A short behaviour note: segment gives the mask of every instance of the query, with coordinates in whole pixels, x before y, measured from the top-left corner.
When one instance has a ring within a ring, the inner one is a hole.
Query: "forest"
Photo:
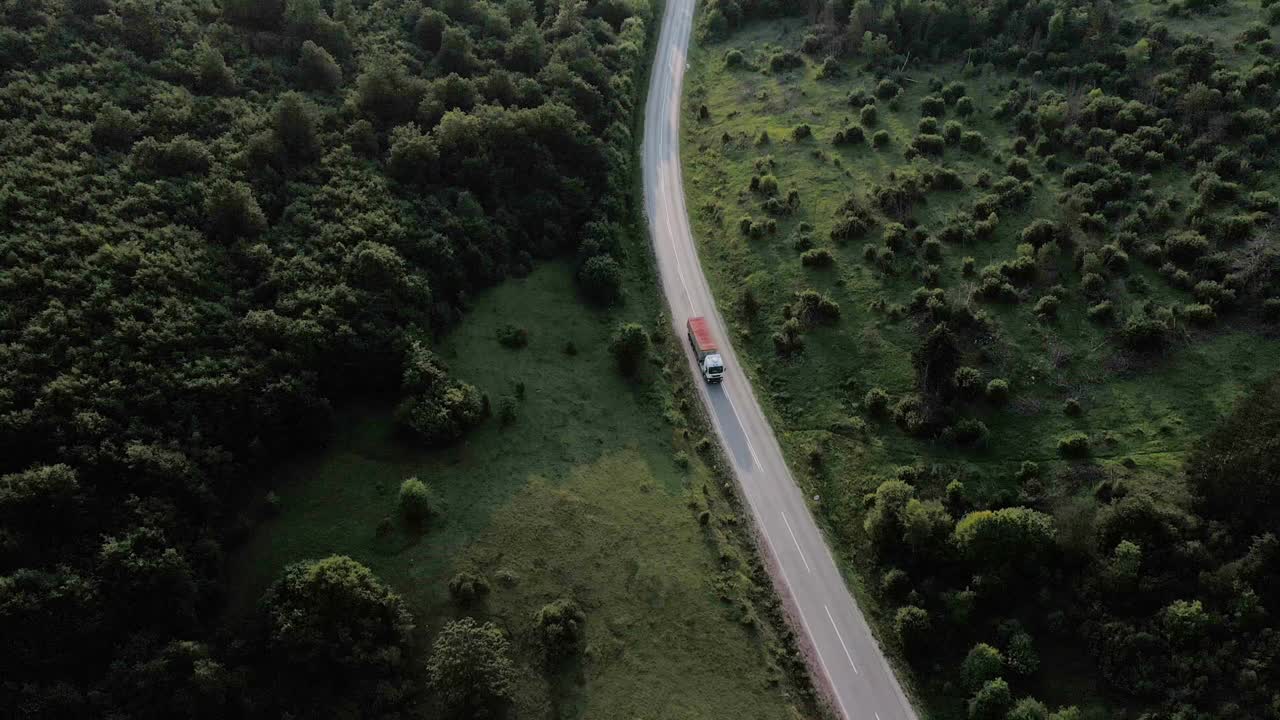
[[[1280,666],[1277,430],[1280,426],[1280,249],[1277,245],[1277,52],[1272,34],[1280,13],[1268,0],[1029,2],[878,0],[791,2],[711,0],[700,10],[687,90],[683,152],[691,215],[709,277],[794,469],[845,566],[860,579],[859,598],[927,717],[978,720],[1280,718]]]
[[[419,647],[404,601],[364,565],[342,555],[290,565],[262,596],[247,635],[222,626],[228,555],[252,530],[244,509],[272,467],[291,455],[325,446],[334,428],[334,409],[356,394],[394,393],[396,433],[421,447],[448,446],[494,413],[505,421],[511,409],[451,373],[433,345],[464,316],[478,293],[554,257],[572,263],[571,283],[584,301],[605,307],[621,300],[619,227],[634,215],[632,118],[653,9],[640,0],[25,0],[0,3],[0,593],[0,715],[38,718],[401,717],[424,692],[441,715],[473,716],[502,706],[517,681],[504,635],[491,624],[462,619],[439,632],[431,648]],[[577,648],[581,611],[564,603],[547,606],[537,620],[552,655]],[[405,521],[424,518],[432,506],[429,487],[415,479],[399,488]]]

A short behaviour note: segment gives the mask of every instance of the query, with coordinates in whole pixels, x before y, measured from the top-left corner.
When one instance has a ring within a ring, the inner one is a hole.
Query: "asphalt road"
[[[734,466],[746,500],[754,517],[763,552],[770,557],[775,579],[808,641],[815,679],[827,686],[836,712],[850,720],[916,720],[916,716],[847,587],[811,513],[784,460],[782,451],[739,363],[699,261],[686,210],[679,149],[682,92],[695,0],[667,0],[646,106],[643,157],[646,209],[664,293],[670,306],[676,337],[684,338],[687,317],[707,316],[727,367],[724,383],[711,386],[698,382],[715,427]],[[692,373],[698,372],[685,342]]]

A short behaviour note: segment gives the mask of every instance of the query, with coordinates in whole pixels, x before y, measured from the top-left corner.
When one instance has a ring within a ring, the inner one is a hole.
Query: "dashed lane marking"
[[[794,533],[784,512],[780,512],[782,517],[795,546],[807,571],[812,573],[812,571]]]

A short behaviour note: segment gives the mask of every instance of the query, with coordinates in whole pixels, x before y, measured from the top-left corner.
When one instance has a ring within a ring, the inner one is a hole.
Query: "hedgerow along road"
[[[649,86],[642,148],[646,210],[663,290],[671,310],[674,332],[682,339],[688,317],[706,316],[727,367],[723,384],[707,385],[696,372],[698,387],[737,476],[775,580],[805,640],[815,680],[824,686],[837,713],[850,720],[916,720],[916,715],[842,577],[803,496],[786,465],[779,444],[754,395],[734,351],[699,261],[688,219],[683,188],[679,144],[683,82],[696,0],[668,0]],[[692,354],[686,350],[693,373]]]

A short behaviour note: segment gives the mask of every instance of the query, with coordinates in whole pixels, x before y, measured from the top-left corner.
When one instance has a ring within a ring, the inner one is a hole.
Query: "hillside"
[[[1043,717],[1061,705],[1059,716],[1269,717],[1276,693],[1271,634],[1239,616],[1238,604],[1268,594],[1274,574],[1234,575],[1272,541],[1265,527],[1221,510],[1239,484],[1204,476],[1189,483],[1185,464],[1238,451],[1202,438],[1280,369],[1280,249],[1275,248],[1275,56],[1268,24],[1280,16],[1251,4],[1029,3],[993,11],[978,4],[861,3],[712,2],[703,7],[686,90],[683,151],[688,203],[704,266],[788,456],[886,642],[902,660],[932,717]],[[1171,624],[1185,612],[1196,616],[1193,634],[1176,636]]]

